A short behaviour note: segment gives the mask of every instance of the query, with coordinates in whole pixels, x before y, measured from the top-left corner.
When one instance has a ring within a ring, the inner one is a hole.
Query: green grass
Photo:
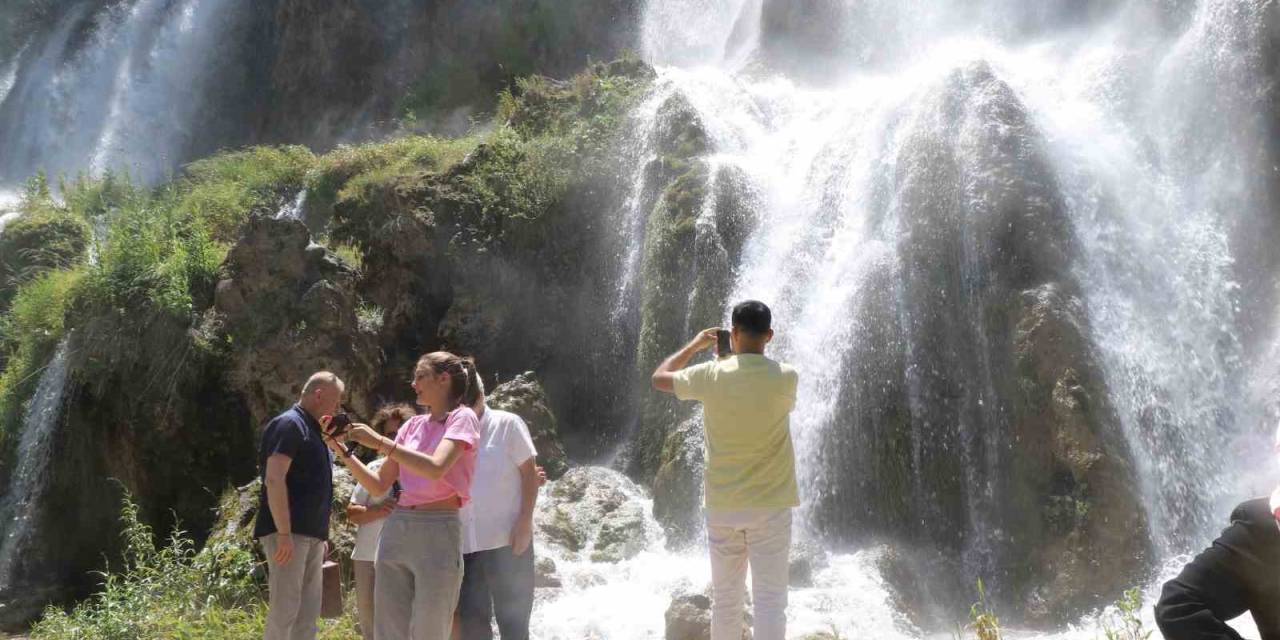
[[[233,545],[213,545],[196,553],[191,540],[181,530],[175,530],[163,546],[156,545],[152,529],[140,521],[138,508],[126,493],[121,510],[124,554],[120,565],[102,573],[102,590],[69,611],[50,606],[31,630],[32,640],[58,640],[241,639],[261,638],[266,614],[262,570],[250,551]],[[348,613],[337,620],[322,620],[319,637],[326,640],[358,638],[351,606],[354,598],[347,594]]]
[[[478,135],[457,138],[411,135],[363,145],[344,145],[319,158],[307,180],[308,198],[313,207],[328,208],[337,200],[355,196],[372,184],[385,182],[393,177],[421,171],[444,172],[461,162],[483,139]]]
[[[316,158],[306,147],[296,146],[254,147],[220,154],[191,163],[175,189],[173,208],[202,222],[213,239],[224,242],[232,241],[240,224],[251,212],[277,209],[285,199],[305,186],[306,178]]]
[[[80,288],[85,276],[84,269],[78,268],[48,272],[28,282],[19,289],[8,312],[0,322],[0,344],[4,344],[5,366],[0,376],[0,450],[7,451],[21,427],[27,401],[34,393],[40,374],[65,332],[66,310],[70,301]]]

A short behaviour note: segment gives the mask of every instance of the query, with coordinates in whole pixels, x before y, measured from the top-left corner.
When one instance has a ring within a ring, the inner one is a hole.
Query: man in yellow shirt
[[[764,357],[764,349],[773,337],[770,308],[758,301],[746,301],[735,306],[732,313],[731,354],[719,353],[716,360],[685,368],[692,356],[716,344],[718,329],[706,329],[655,369],[651,382],[656,389],[703,403],[706,447],[705,497],[708,539],[712,570],[712,613],[711,640],[741,640],[746,574],[749,565],[752,574],[755,640],[784,640],[792,511],[799,503],[794,468],[794,454],[788,418],[795,404],[798,374],[792,367]]]

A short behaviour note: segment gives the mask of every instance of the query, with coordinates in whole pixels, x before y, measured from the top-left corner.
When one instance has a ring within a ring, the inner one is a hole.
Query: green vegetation
[[[979,577],[977,581],[978,601],[971,605],[969,616],[969,625],[959,630],[954,634],[958,640],[964,639],[966,631],[972,631],[977,640],[1001,640],[1003,636],[998,617],[988,602],[983,581]]]
[[[79,288],[84,276],[83,268],[48,272],[26,283],[17,293],[8,312],[0,322],[0,343],[4,347],[5,367],[0,376],[0,449],[8,450],[11,444],[8,434],[17,434],[21,426],[26,400],[33,395],[41,372],[64,333],[66,305]]]
[[[392,177],[416,172],[445,171],[462,161],[480,142],[480,137],[442,138],[431,136],[412,135],[375,143],[340,147],[319,159],[307,180],[309,205],[326,211],[336,200],[352,197],[367,188],[369,184],[384,182]]]
[[[68,612],[51,607],[31,631],[32,640],[136,640],[141,638],[228,639],[249,639],[262,637],[266,608],[261,578],[263,570],[248,550],[228,544],[212,544],[197,553],[190,538],[176,528],[165,546],[156,546],[153,531],[140,520],[138,507],[126,494],[121,511],[123,530],[123,564],[103,574],[103,590]],[[354,617],[350,611],[340,619],[321,621],[320,639],[358,638]],[[345,601],[352,604],[354,597],[349,594]]]
[[[627,111],[648,84],[644,66],[596,65],[570,82],[530,79],[504,94],[504,115],[491,128],[453,139],[416,135],[339,148],[318,157],[302,147],[257,147],[225,152],[190,164],[180,176],[155,188],[138,185],[121,175],[31,181],[21,205],[22,215],[0,237],[0,467],[12,460],[26,406],[43,369],[60,341],[69,340],[73,402],[66,428],[108,433],[110,442],[132,485],[149,489],[123,508],[125,561],[104,572],[101,592],[70,611],[51,610],[32,632],[35,638],[260,638],[264,612],[258,568],[246,543],[215,543],[196,553],[193,538],[178,532],[157,546],[144,522],[165,523],[181,518],[199,532],[209,525],[211,501],[205,489],[244,475],[244,452],[251,449],[252,425],[246,425],[244,399],[231,379],[240,344],[210,312],[227,253],[252,214],[273,214],[306,188],[308,219],[313,235],[362,273],[366,291],[379,285],[370,274],[386,268],[388,246],[376,244],[388,236],[416,242],[414,259],[446,261],[497,255],[538,278],[549,269],[581,271],[580,246],[592,240],[582,232],[601,212],[593,200],[567,202],[617,174],[612,149]],[[357,323],[369,334],[403,319],[373,296],[357,301]],[[325,627],[325,637],[353,637],[352,621],[348,617]],[[447,249],[437,256],[432,243],[439,233]],[[314,318],[287,318],[284,326],[298,326]]]
[[[276,211],[284,200],[301,189],[316,157],[301,145],[280,147],[256,147],[220,154],[194,162],[186,167],[186,175],[172,192],[172,208],[203,222],[207,231],[214,239],[225,242],[232,241],[239,224],[255,211]]]
[[[1139,588],[1132,588],[1125,591],[1115,604],[1115,613],[1103,618],[1102,624],[1105,640],[1149,640],[1154,631],[1145,629],[1140,614],[1142,604]]]
[[[86,253],[90,238],[89,229],[84,219],[63,208],[56,206],[50,194],[47,182],[43,175],[37,175],[28,182],[20,208],[21,216],[9,223],[0,236],[0,308],[7,304],[22,284],[49,270],[69,267],[81,261]]]

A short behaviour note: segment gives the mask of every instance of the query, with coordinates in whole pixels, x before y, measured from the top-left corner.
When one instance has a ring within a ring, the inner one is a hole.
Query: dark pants
[[[459,603],[461,640],[493,640],[491,619],[496,617],[501,640],[527,640],[534,593],[534,555],[532,547],[519,556],[513,555],[511,546],[464,555],[464,574]]]

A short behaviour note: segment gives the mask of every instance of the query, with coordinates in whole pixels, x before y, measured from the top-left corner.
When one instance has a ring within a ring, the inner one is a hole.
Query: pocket
[[[461,527],[460,521],[452,520],[437,526],[433,537],[434,543],[431,549],[432,565],[443,570],[454,570],[461,571],[463,565]]]

